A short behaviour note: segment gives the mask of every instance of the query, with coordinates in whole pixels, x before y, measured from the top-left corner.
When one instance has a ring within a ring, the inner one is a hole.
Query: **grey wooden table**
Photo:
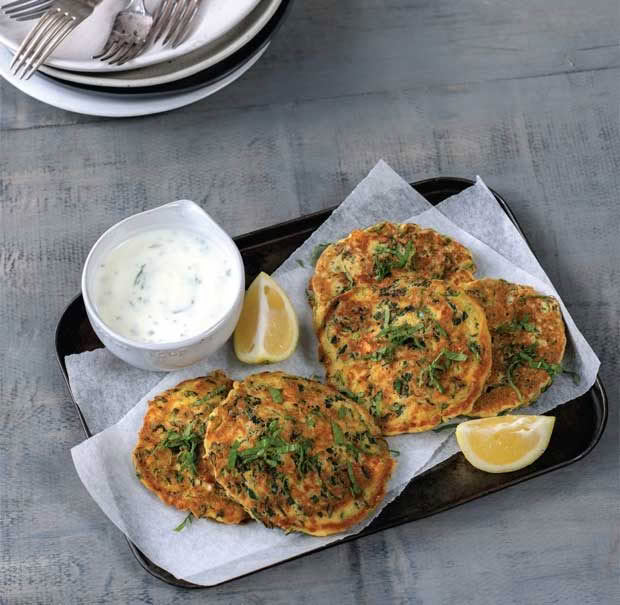
[[[620,602],[619,430],[620,250],[620,10],[617,0],[391,0],[298,0],[290,18],[262,61],[240,81],[212,98],[167,115],[120,121],[73,115],[29,99],[3,82],[0,94],[0,603],[342,603],[557,603],[596,604]],[[611,405],[608,428],[595,452],[579,464],[442,514],[262,572],[204,592],[189,592],[162,584],[139,568],[121,535],[89,497],[73,469],[68,450],[83,438],[54,359],[53,334],[56,320],[67,301],[78,291],[81,265],[91,244],[105,228],[128,214],[181,197],[202,203],[230,233],[237,234],[323,208],[340,201],[382,156],[409,180],[437,175],[472,176],[479,173],[508,200],[579,326],[599,355]]]

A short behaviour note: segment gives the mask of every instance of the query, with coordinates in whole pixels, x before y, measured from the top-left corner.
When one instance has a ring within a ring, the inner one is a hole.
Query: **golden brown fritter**
[[[319,326],[331,300],[358,285],[379,282],[405,274],[418,279],[442,279],[454,284],[468,282],[474,279],[475,267],[471,254],[467,248],[449,237],[443,235],[432,229],[423,228],[415,224],[398,224],[385,222],[360,230],[355,230],[345,238],[328,246],[323,252],[317,262],[314,274],[310,281],[308,292],[313,311],[315,326]]]
[[[185,381],[150,401],[133,455],[137,476],[146,487],[154,492],[166,503],[182,510],[190,510],[195,517],[208,517],[224,523],[237,524],[249,518],[242,507],[228,498],[223,490],[216,482],[208,461],[203,458],[204,452],[203,440],[208,416],[225,398],[232,387],[232,382],[223,372],[214,372],[208,376]]]
[[[486,314],[492,341],[492,368],[483,393],[469,414],[473,416],[494,416],[504,411],[528,405],[534,402],[551,383],[554,375],[563,372],[560,363],[563,357],[566,344],[565,328],[559,304],[555,298],[539,294],[531,287],[494,279],[483,279],[463,286],[464,290],[481,304]]]
[[[278,372],[262,372],[237,382],[225,401],[211,414],[205,439],[205,449],[213,467],[217,481],[223,486],[229,496],[244,506],[251,515],[268,526],[322,536],[345,531],[368,516],[384,498],[387,484],[395,464],[374,420],[364,408],[332,388],[315,381]]]
[[[469,412],[482,390],[491,367],[491,343],[485,315],[480,305],[462,291],[444,281],[433,280],[422,283],[402,276],[380,285],[361,285],[343,294],[332,302],[318,331],[319,357],[326,369],[328,383],[355,398],[369,409],[377,419],[384,435],[425,431],[434,428],[444,420]]]

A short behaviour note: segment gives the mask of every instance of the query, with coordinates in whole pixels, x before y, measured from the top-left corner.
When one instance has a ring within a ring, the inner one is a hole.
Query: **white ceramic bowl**
[[[109,351],[129,364],[146,370],[169,371],[188,366],[206,357],[221,347],[232,335],[242,308],[245,286],[244,268],[241,256],[234,242],[201,207],[189,200],[180,200],[128,217],[107,230],[95,243],[86,260],[82,275],[82,293],[89,320],[96,334]],[[95,270],[105,256],[114,248],[135,234],[158,228],[185,228],[204,235],[217,244],[230,259],[235,269],[236,296],[232,305],[218,322],[194,337],[171,343],[144,343],[131,340],[115,332],[101,320],[92,298]]]

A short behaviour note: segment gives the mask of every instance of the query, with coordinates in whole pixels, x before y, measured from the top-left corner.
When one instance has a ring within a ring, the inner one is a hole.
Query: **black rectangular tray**
[[[502,474],[490,474],[474,469],[459,453],[412,480],[404,491],[367,527],[355,535],[318,549],[313,552],[408,522],[423,518],[571,464],[585,457],[599,441],[606,425],[608,413],[607,397],[601,381],[598,377],[591,389],[582,396],[552,411],[556,421],[550,443],[545,453],[533,464],[519,471]],[[250,283],[260,271],[271,273],[329,217],[334,208],[326,210],[234,238],[245,263],[246,283]],[[72,396],[64,360],[65,356],[99,348],[103,346],[94,333],[87,318],[82,296],[78,295],[64,311],[57,326],[55,343],[59,363],[75,408],[87,437],[92,435],[77,403]],[[472,180],[456,178],[434,178],[413,183],[412,187],[434,205],[474,184]],[[128,540],[129,545],[138,562],[151,574],[167,583],[188,588],[207,588],[176,578],[150,561],[135,545]],[[508,205],[497,193],[493,192],[499,204],[527,242],[526,238]]]

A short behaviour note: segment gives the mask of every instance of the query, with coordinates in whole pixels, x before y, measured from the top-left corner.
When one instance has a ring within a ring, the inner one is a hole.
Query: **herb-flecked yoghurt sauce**
[[[235,298],[237,281],[232,264],[222,249],[203,235],[180,229],[156,229],[134,235],[111,251],[97,267],[94,279],[94,303],[101,318],[112,330],[129,339],[149,343],[163,343],[174,342],[195,336],[216,323],[232,305]]]

